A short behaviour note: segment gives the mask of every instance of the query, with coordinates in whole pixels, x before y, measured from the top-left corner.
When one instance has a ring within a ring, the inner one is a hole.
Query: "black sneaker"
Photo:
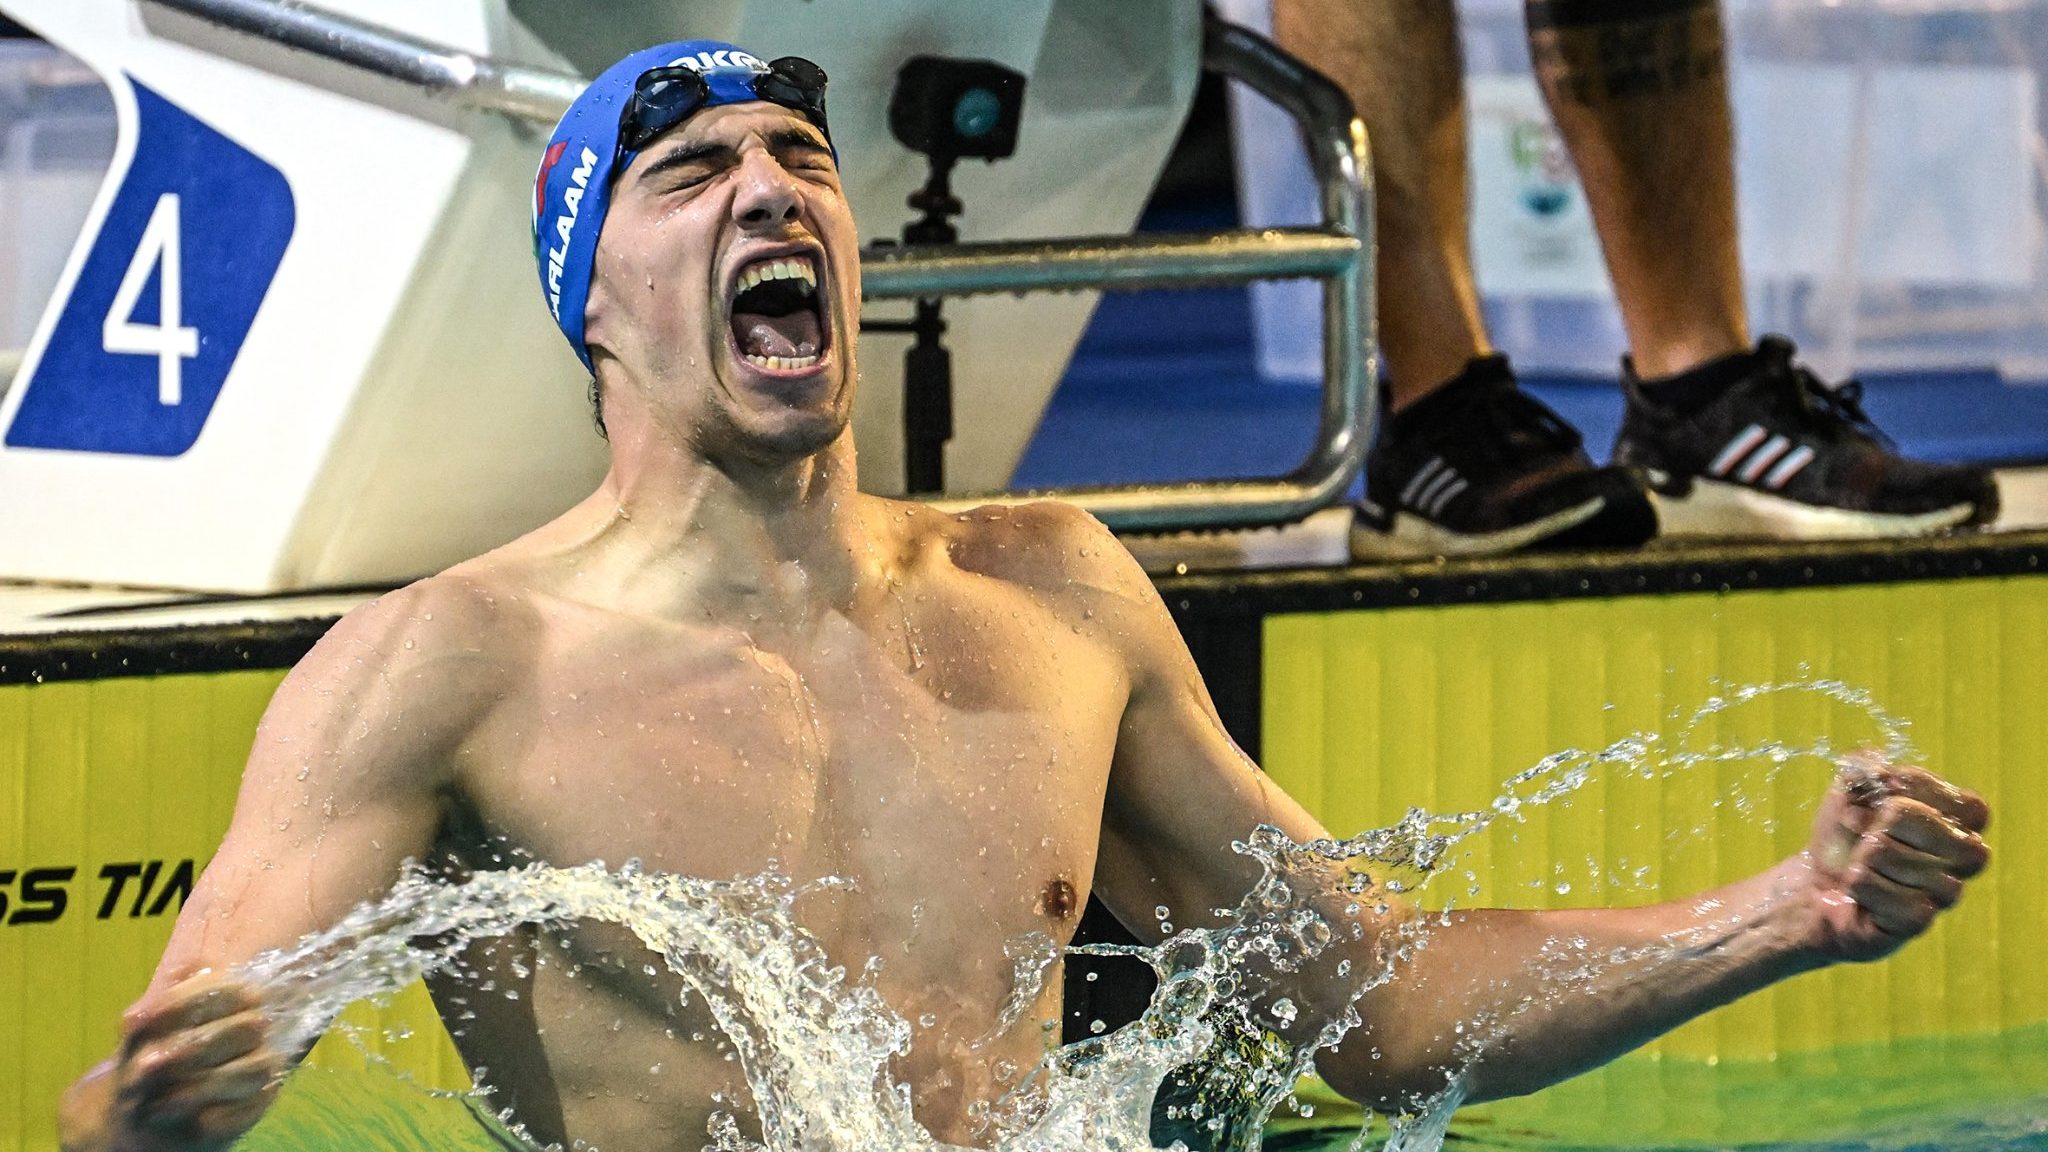
[[[1999,506],[1996,482],[1986,468],[1922,463],[1902,457],[1861,408],[1861,386],[1854,379],[1832,388],[1794,360],[1795,348],[1783,337],[1767,336],[1758,344],[1750,371],[1688,412],[1649,396],[1625,360],[1623,378],[1627,407],[1614,452],[1614,462],[1642,468],[1655,494],[1664,532],[1671,535],[1797,539],[1857,539],[1921,535],[1991,522]]]
[[[1366,499],[1355,511],[1350,536],[1351,553],[1358,559],[1492,554],[1525,549],[1634,547],[1656,534],[1655,512],[1639,480],[1625,469],[1594,467],[1583,451],[1580,435],[1546,406],[1520,389],[1504,355],[1492,355],[1473,360],[1459,377],[1382,422],[1379,439],[1367,463]]]

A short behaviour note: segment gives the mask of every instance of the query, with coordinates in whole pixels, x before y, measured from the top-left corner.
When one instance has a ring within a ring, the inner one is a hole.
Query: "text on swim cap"
[[[762,73],[768,70],[767,65],[751,54],[737,49],[700,52],[692,56],[686,56],[670,61],[669,66],[681,66],[700,73],[713,70],[740,68]]]
[[[587,146],[581,150],[578,167],[571,172],[571,185],[564,193],[565,212],[554,220],[558,243],[549,250],[548,293],[551,312],[559,324],[560,312],[561,278],[568,248],[589,181],[599,157]]]

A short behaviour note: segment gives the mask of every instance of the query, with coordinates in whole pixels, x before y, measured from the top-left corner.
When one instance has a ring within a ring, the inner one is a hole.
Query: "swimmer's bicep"
[[[1071,554],[1093,558],[1085,582],[1106,592],[1108,635],[1114,637],[1125,661],[1128,685],[1104,808],[1103,833],[1095,875],[1098,895],[1138,936],[1153,940],[1159,935],[1157,909],[1166,906],[1171,917],[1207,917],[1210,909],[1235,906],[1260,875],[1256,865],[1231,847],[1263,825],[1274,827],[1299,843],[1329,837],[1321,823],[1259,769],[1229,736],[1179,628],[1143,568],[1097,524],[1093,535]]]
[[[398,877],[405,860],[424,858],[439,818],[430,798],[359,793],[344,787],[322,790],[296,778],[296,768],[279,778],[274,766],[254,757],[227,834],[200,876],[182,911],[152,987],[204,968],[222,971],[332,925],[356,905],[379,895]]]
[[[1275,828],[1297,844],[1334,838],[1324,824],[1266,774],[1230,738],[1174,621],[1147,581],[1142,594],[1145,601],[1127,647],[1133,685],[1121,726],[1105,817],[1103,864],[1097,867],[1098,884],[1129,889],[1136,915],[1126,917],[1112,891],[1102,896],[1126,923],[1149,921],[1160,904],[1174,911],[1234,907],[1258,878],[1258,867],[1231,846],[1262,826]],[[1389,909],[1366,918],[1390,924],[1402,912],[1398,902],[1372,885],[1379,897],[1366,907]],[[1333,909],[1357,906],[1348,896],[1331,900]]]
[[[331,924],[353,907],[389,888],[406,860],[425,858],[439,824],[448,740],[432,719],[435,701],[421,690],[419,668],[386,658],[377,650],[381,630],[343,622],[283,682],[266,710],[251,746],[227,834],[188,898],[155,982],[177,979],[194,968],[232,966]]]
[[[1260,770],[1227,734],[1176,631],[1170,633],[1171,650],[1153,656],[1154,666],[1140,670],[1122,720],[1105,809],[1103,848],[1096,875],[1105,900],[1126,922],[1156,919],[1156,907],[1164,906],[1177,915],[1207,917],[1209,909],[1235,906],[1259,876],[1257,866],[1231,847],[1262,826],[1274,827],[1299,842],[1328,836],[1320,822]],[[1135,909],[1135,916],[1126,916],[1121,904]]]

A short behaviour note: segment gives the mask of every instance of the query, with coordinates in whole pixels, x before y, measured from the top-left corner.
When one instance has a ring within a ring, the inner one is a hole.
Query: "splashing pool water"
[[[1275,1031],[1298,1022],[1286,981],[1354,925],[1330,922],[1309,905],[1334,892],[1353,904],[1422,891],[1456,868],[1460,844],[1570,795],[1599,773],[1635,774],[1650,779],[1721,763],[1764,762],[1767,779],[1794,762],[1858,770],[1827,743],[1691,749],[1687,736],[1707,718],[1767,694],[1808,691],[1866,712],[1880,728],[1887,757],[1912,760],[1903,727],[1860,692],[1835,682],[1747,687],[1703,704],[1675,740],[1636,734],[1595,752],[1561,751],[1511,778],[1490,806],[1451,815],[1412,810],[1398,823],[1344,840],[1299,844],[1263,827],[1231,847],[1259,864],[1262,879],[1212,926],[1181,926],[1157,947],[1092,946],[1076,950],[1126,956],[1153,969],[1160,986],[1139,1023],[1060,1048],[1008,1095],[985,1106],[986,1145],[1008,1152],[1073,1152],[1151,1148],[1163,1140],[1237,1149],[1384,1146],[1402,1152],[1436,1150],[1449,1133],[1487,1146],[1618,1147],[1598,1134],[1486,1128],[1484,1108],[1450,1126],[1461,1091],[1455,1079],[1415,1114],[1385,1119],[1299,1090],[1317,1052],[1339,1043],[1358,1022],[1355,1010],[1307,1022],[1310,1042],[1288,1046]],[[592,864],[572,868],[528,867],[479,874],[456,885],[416,872],[333,928],[250,964],[246,974],[274,992],[275,1014],[287,1043],[310,1043],[350,1001],[388,996],[426,974],[463,977],[466,947],[532,925],[544,930],[593,921],[623,927],[681,986],[710,1016],[745,1076],[757,1137],[725,1114],[709,1134],[717,1150],[932,1152],[942,1148],[912,1116],[909,1091],[891,1078],[891,1063],[909,1051],[915,1031],[875,990],[876,960],[851,973],[800,926],[792,905],[819,885],[797,885],[778,873],[715,881]],[[2045,1149],[2041,1101],[1991,1099],[1951,1121],[1917,1110],[1903,1127],[1881,1111],[1795,1147],[1819,1149],[1922,1146]],[[1884,1078],[1882,1059],[1850,1072],[1838,1063],[1775,1079],[1751,1110],[1783,1121],[1757,1134],[1804,1132],[1814,1098]],[[1376,965],[1348,974],[1359,994],[1394,980],[1452,899],[1407,920]],[[1004,1014],[1029,1010],[1057,956],[1048,938],[1009,941],[1015,991]],[[1560,994],[1644,956],[1538,958]],[[1675,1129],[1669,1123],[1613,1135],[1631,1145],[1657,1144]],[[476,1101],[499,1112],[488,1072],[478,1069]],[[1921,1067],[1909,1085],[1965,1071],[1935,1062]],[[513,1140],[523,1131],[517,1107],[504,1105],[500,1116]],[[1487,1022],[1472,1021],[1470,1051],[1484,1049]],[[1637,1085],[1623,1090],[1647,1100],[1669,1096]],[[1874,1135],[1836,1144],[1842,1132]]]

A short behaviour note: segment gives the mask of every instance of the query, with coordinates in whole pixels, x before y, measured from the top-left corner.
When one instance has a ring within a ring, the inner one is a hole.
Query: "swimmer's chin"
[[[779,466],[817,455],[846,434],[850,422],[836,404],[797,407],[771,402],[763,405],[751,405],[733,421],[739,455],[759,465]]]
[[[776,424],[821,421],[832,423],[832,436],[845,426],[847,406],[844,402],[849,382],[836,351],[828,348],[813,364],[797,368],[762,367],[749,361],[729,344],[720,367],[725,389],[733,403],[740,405],[752,419]]]

